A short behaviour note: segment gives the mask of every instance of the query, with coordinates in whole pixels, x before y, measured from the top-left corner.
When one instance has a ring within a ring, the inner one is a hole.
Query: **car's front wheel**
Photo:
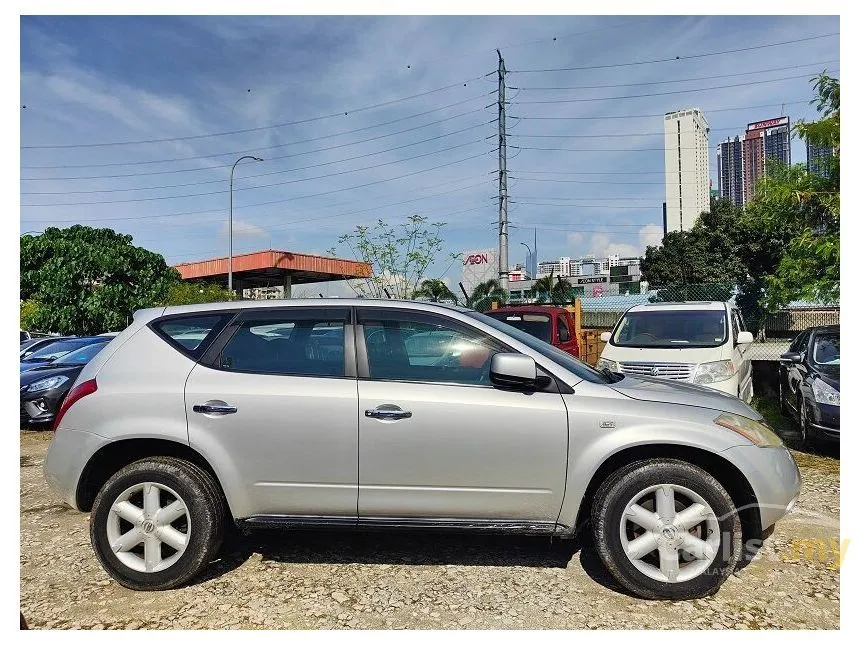
[[[741,555],[742,543],[741,522],[732,500],[723,486],[706,471],[687,462],[671,459],[651,459],[631,464],[615,472],[599,488],[592,507],[592,519],[595,546],[604,564],[621,585],[634,594],[649,599],[688,599],[714,594],[736,567]]]
[[[123,586],[137,590],[162,590],[180,586],[194,576],[212,560],[219,550],[224,534],[226,509],[219,488],[210,474],[192,463],[171,457],[152,457],[132,463],[115,474],[106,482],[95,499],[91,516],[91,543],[104,569]]]

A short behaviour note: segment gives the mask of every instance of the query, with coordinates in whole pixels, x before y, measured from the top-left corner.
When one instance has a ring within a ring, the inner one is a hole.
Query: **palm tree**
[[[502,288],[498,280],[494,279],[490,279],[475,286],[472,292],[466,301],[466,306],[481,312],[489,310],[493,301],[495,301],[502,305],[507,301],[507,294]]]
[[[560,305],[565,303],[568,299],[567,295],[573,287],[569,280],[560,277],[554,279],[551,275],[536,279],[532,287],[532,291],[539,303],[544,303],[548,301],[555,305]]]
[[[455,295],[443,281],[439,279],[425,279],[413,293],[413,298],[418,298],[427,299],[433,302],[448,301],[457,303],[457,299]]]

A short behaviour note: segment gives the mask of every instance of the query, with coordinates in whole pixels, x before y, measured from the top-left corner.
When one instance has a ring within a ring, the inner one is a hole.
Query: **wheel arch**
[[[112,442],[102,447],[94,453],[85,466],[78,481],[75,497],[77,508],[85,512],[90,511],[97,494],[104,484],[112,475],[133,462],[150,457],[161,456],[173,457],[193,463],[207,472],[212,476],[229,511],[230,506],[219,478],[211,464],[197,451],[185,444],[167,439],[155,438],[133,438]]]
[[[611,455],[604,460],[592,476],[582,498],[575,523],[575,532],[579,532],[589,521],[593,501],[598,488],[612,473],[629,464],[638,461],[657,458],[677,459],[690,463],[703,469],[716,479],[727,491],[739,513],[743,529],[743,538],[745,542],[749,540],[761,540],[763,537],[756,496],[748,480],[736,466],[716,453],[696,447],[678,444],[665,444],[659,443],[634,446],[623,449]]]

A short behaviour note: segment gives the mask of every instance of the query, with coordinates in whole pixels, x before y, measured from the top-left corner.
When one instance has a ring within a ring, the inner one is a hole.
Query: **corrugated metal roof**
[[[233,274],[267,270],[282,270],[286,272],[292,271],[318,274],[336,279],[369,277],[373,272],[370,264],[353,260],[326,257],[276,250],[269,250],[233,256]],[[174,266],[180,273],[183,279],[203,279],[226,275],[228,271],[228,257],[182,263]]]

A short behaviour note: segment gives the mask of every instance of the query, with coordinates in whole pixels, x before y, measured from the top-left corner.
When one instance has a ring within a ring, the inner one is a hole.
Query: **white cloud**
[[[576,245],[582,242],[584,238],[583,234],[579,232],[572,232],[567,235],[567,241],[569,245]]]
[[[262,228],[256,225],[246,221],[233,219],[233,234],[234,238],[238,237],[259,238],[269,239],[269,233]],[[220,235],[226,237],[229,230],[229,223],[225,221],[221,224],[220,231]]]
[[[653,225],[645,225],[639,232],[639,237],[640,247],[643,253],[648,246],[658,246],[661,244],[663,236],[663,230],[661,226]]]

